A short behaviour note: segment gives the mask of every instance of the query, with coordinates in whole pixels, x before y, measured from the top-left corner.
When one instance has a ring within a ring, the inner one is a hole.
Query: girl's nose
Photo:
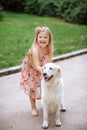
[[[44,38],[41,39],[44,40]]]

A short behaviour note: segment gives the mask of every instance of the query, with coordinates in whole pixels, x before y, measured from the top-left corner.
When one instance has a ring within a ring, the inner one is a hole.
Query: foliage
[[[87,24],[87,2],[84,0],[54,0],[56,1],[52,0],[46,0],[45,2],[42,0],[26,0],[25,5],[25,12],[31,13],[32,14],[36,14],[42,16],[54,16],[60,18],[62,18],[69,22],[83,24]]]
[[[69,22],[83,24],[87,24],[87,2],[84,0],[64,0],[60,1],[60,2],[57,9],[57,16],[61,18],[63,18],[67,21]]]
[[[0,4],[0,20],[2,20],[4,16],[3,9],[3,8]]]
[[[24,1],[26,0],[0,0],[1,5],[3,6],[5,10],[13,11],[18,12],[23,12],[24,5]]]
[[[25,0],[24,8],[24,12],[32,14],[37,14],[38,10],[39,12],[39,6],[38,8],[39,4],[38,6],[38,0]]]
[[[0,69],[5,68],[11,67],[16,65],[20,65],[25,55],[29,49],[33,42],[35,35],[34,31],[37,26],[47,26],[51,29],[53,36],[54,55],[59,55],[63,54],[77,50],[87,48],[87,26],[77,25],[64,22],[64,21],[54,17],[44,17],[20,13],[21,14],[15,13],[11,13],[6,12],[5,14],[4,12],[4,17],[3,21],[0,21]]]
[[[55,7],[56,9],[56,3],[55,5],[56,1],[52,0],[48,0],[44,2],[43,0],[38,0],[38,3],[40,7],[39,10],[40,11],[36,13],[41,16],[42,16],[46,15],[44,16],[56,16]]]
[[[2,0],[0,1],[1,5],[5,8],[4,9],[13,11],[18,12],[26,12],[26,13],[38,15],[43,16],[53,16],[64,19],[69,22],[81,24],[83,24],[87,25],[87,1],[85,0],[45,0],[47,1],[41,0]]]

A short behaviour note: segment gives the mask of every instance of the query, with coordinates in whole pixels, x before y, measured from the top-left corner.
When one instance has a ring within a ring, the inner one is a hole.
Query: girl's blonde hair
[[[35,41],[34,39],[34,44],[38,44],[38,39],[37,41],[38,35],[40,32],[46,32],[49,36],[49,41],[48,48],[48,52],[50,56],[50,58],[52,58],[53,52],[53,45],[52,41],[53,43],[52,38],[52,34],[49,28],[47,27],[37,27],[35,30],[36,34]]]
[[[38,38],[38,34],[41,32],[46,32],[49,36],[49,41],[48,48],[49,58],[49,62],[51,62],[53,54],[53,45],[52,34],[49,28],[47,27],[39,27],[35,28],[35,35],[36,33],[35,37],[32,47],[30,48],[27,54],[27,68],[29,68],[31,60],[31,50],[32,48],[35,44],[38,45],[38,40],[37,40]]]

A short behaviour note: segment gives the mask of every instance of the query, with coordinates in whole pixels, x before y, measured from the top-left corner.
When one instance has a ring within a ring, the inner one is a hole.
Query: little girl
[[[31,105],[32,109],[32,113],[30,113],[34,116],[37,116],[38,115],[36,107],[36,99],[40,99],[41,97],[41,81],[40,77],[42,72],[42,66],[47,63],[50,62],[51,62],[53,53],[52,38],[52,34],[49,28],[47,27],[37,27],[35,30],[36,35],[35,38],[34,43],[33,43],[31,48],[29,50],[23,61],[21,73],[21,87],[24,89],[25,93],[25,94],[29,95]]]

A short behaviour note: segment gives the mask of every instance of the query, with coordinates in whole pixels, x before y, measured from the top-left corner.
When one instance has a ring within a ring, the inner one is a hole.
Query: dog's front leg
[[[63,96],[62,98],[61,109],[62,112],[65,112],[66,110],[65,106],[64,105]]]
[[[46,127],[47,129],[49,124],[48,119],[48,108],[46,104],[44,102],[43,105],[43,121],[42,128],[46,129]]]
[[[59,105],[57,107],[55,117],[55,122],[56,126],[60,127],[61,125],[60,117],[60,113],[61,103],[59,103]]]

